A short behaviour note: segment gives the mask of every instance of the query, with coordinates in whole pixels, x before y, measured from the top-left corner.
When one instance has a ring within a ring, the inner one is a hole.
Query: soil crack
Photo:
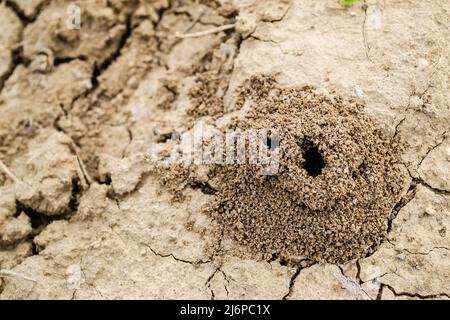
[[[446,297],[450,299],[450,295],[447,293],[440,293],[427,295],[423,295],[418,293],[402,292],[397,292],[391,285],[385,284],[381,285],[387,288],[396,296],[403,297],[401,296],[422,299],[434,299],[442,297]]]
[[[172,258],[176,261],[189,264],[196,266],[198,265],[211,263],[212,262],[208,260],[206,261],[201,260],[197,261],[191,261],[176,257],[173,253],[163,254],[158,252],[152,248],[149,244],[142,242],[141,243],[141,244],[148,248],[154,255],[164,258]]]
[[[365,290],[362,287],[360,282],[359,284],[358,278],[356,281],[350,277],[345,274],[343,269],[340,265],[338,267],[341,273],[341,277],[339,277],[339,274],[335,275],[337,279],[345,289],[352,293],[355,293],[359,295],[362,299],[367,300],[372,300]]]
[[[449,129],[445,131],[441,134],[441,138],[442,138],[439,142],[429,149],[424,156],[420,161],[417,166],[417,170],[419,170],[421,165],[426,158],[427,158],[430,153],[444,143],[444,142],[447,138],[446,134],[447,135],[450,131],[450,127]]]
[[[98,79],[102,74],[106,70],[121,56],[122,50],[126,45],[128,40],[132,35],[133,31],[132,24],[132,18],[135,11],[134,9],[126,18],[125,28],[126,28],[123,34],[121,35],[118,46],[115,52],[102,63],[98,67],[95,63],[91,81],[92,83],[92,87],[91,91],[95,91],[98,86]]]
[[[302,267],[298,267],[291,278],[290,281],[289,285],[289,289],[286,295],[283,296],[282,300],[288,300],[290,296],[291,296],[293,292],[293,288],[296,280],[297,278],[300,274],[301,270],[303,270],[303,268]]]
[[[35,14],[34,12],[31,16],[27,16],[23,10],[16,2],[9,0],[5,0],[1,3],[3,3],[15,13],[21,21],[24,26],[25,26],[35,21],[36,21],[40,14],[44,9],[46,7],[50,4],[51,0],[46,0],[39,4],[37,8]]]

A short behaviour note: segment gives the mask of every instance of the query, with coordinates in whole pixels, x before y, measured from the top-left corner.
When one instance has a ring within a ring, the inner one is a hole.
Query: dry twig
[[[207,35],[216,33],[228,30],[235,28],[235,24],[228,24],[226,25],[225,25],[210,29],[202,31],[190,33],[176,33],[175,36],[179,38],[190,38],[201,37]]]

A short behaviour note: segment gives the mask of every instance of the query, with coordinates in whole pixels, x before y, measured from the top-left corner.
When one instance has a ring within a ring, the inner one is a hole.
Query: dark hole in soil
[[[33,241],[35,237],[41,233],[51,222],[59,220],[64,220],[68,218],[68,214],[64,214],[51,216],[47,216],[32,209],[26,207],[17,201],[16,206],[16,218],[22,213],[26,214],[29,218],[31,223],[32,231],[28,238],[32,243],[32,251],[33,255],[39,254],[39,249]]]
[[[39,231],[40,232],[44,227],[50,223],[50,219],[46,216],[35,211],[34,210],[23,207],[20,205],[21,206],[17,206],[20,208],[18,212],[19,214],[23,212],[30,218],[32,228]]]
[[[310,146],[306,151],[303,156],[305,160],[304,164],[304,168],[307,172],[309,176],[316,177],[321,174],[322,170],[325,166],[325,162],[317,147],[315,146]]]
[[[156,138],[156,142],[159,143],[165,143],[171,140],[177,140],[178,137],[174,131],[174,133],[170,132],[171,133],[166,133],[158,134],[160,135]]]
[[[357,171],[352,172],[352,176],[354,179],[359,175],[364,175],[364,174],[366,170],[366,166],[364,162],[362,162],[359,166]]]
[[[203,194],[213,195],[216,191],[207,184],[206,183],[194,182],[190,184],[190,185],[192,189],[200,189]]]
[[[280,265],[283,266],[287,266],[288,265],[288,261],[284,258],[282,257],[280,260]]]

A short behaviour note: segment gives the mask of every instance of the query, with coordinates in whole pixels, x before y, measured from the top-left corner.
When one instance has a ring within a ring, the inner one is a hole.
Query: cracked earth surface
[[[450,299],[450,140],[449,73],[450,5],[448,1],[365,0],[349,8],[340,8],[334,0],[324,1],[226,0],[193,2],[180,0],[78,1],[82,11],[82,27],[80,31],[66,29],[68,0],[1,0],[0,19],[3,31],[0,37],[0,159],[17,180],[6,173],[0,175],[0,298],[5,299],[145,299]],[[387,240],[372,254],[341,265],[310,263],[301,259],[289,261],[260,261],[231,254],[236,245],[232,240],[213,231],[214,222],[201,209],[214,196],[197,187],[184,189],[184,201],[174,203],[172,194],[162,186],[147,164],[151,146],[168,138],[174,130],[186,130],[199,118],[210,123],[225,121],[241,111],[235,109],[239,87],[254,74],[272,74],[280,85],[291,86],[312,85],[363,101],[367,106],[365,110],[393,138],[399,138],[406,143],[401,164],[406,174],[402,198],[395,206]],[[190,38],[177,38],[176,33],[199,32],[233,24],[225,31]],[[192,88],[214,92],[204,101],[191,99]],[[208,103],[216,99],[223,101],[223,110],[207,109]],[[219,254],[205,250],[212,242],[222,248]],[[211,75],[215,83],[206,82]]]

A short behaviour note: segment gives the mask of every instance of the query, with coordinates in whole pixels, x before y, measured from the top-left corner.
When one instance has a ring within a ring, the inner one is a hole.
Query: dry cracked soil
[[[317,1],[295,0],[212,0],[208,1],[160,0],[0,0],[0,170],[0,299],[425,299],[450,299],[450,130],[449,75],[450,3],[446,0],[365,0],[343,9],[335,0]],[[257,75],[270,76],[279,88],[315,87],[322,96],[339,95],[365,106],[363,111],[389,139],[403,141],[397,168],[400,190],[394,203],[390,203],[382,239],[370,250],[363,250],[349,261],[315,261],[303,256],[254,256],[228,232],[217,232],[220,221],[203,211],[217,194],[215,178],[202,166],[191,172],[190,182],[163,183],[159,172],[152,167],[152,146],[172,143],[175,132],[187,133],[197,121],[220,129],[252,108],[244,84]],[[80,12],[80,29],[76,28],[76,12]]]

